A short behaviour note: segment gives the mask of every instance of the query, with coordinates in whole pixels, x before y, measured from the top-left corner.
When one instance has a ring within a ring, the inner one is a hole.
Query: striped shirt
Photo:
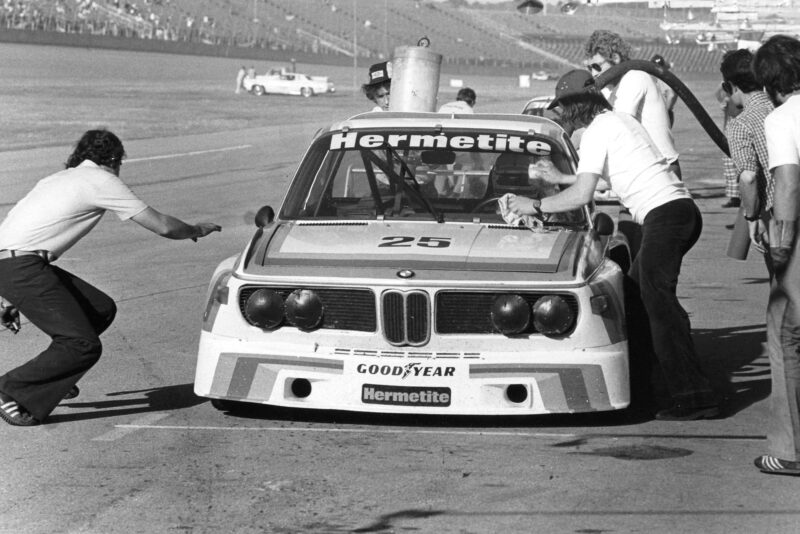
[[[768,96],[762,91],[755,91],[750,93],[750,97],[739,115],[729,121],[726,130],[732,160],[736,166],[739,174],[745,171],[756,172],[757,188],[763,211],[767,211],[772,208],[774,195],[774,182],[770,170],[764,124],[766,117],[774,108]]]

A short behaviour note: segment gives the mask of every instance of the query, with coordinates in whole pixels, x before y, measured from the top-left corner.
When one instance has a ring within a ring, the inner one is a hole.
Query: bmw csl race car
[[[591,206],[519,225],[503,218],[498,200],[509,192],[538,198],[558,192],[558,187],[529,179],[528,166],[546,157],[564,172],[575,172],[577,155],[561,127],[545,118],[521,115],[458,115],[388,112],[359,115],[318,132],[302,160],[277,215],[265,205],[256,216],[257,231],[243,252],[220,263],[210,284],[201,333],[194,391],[222,410],[236,406],[235,401],[311,409],[424,414],[496,415],[560,413],[615,410],[627,407],[630,400],[628,349],[622,276],[630,261],[627,240],[615,230],[612,218]]]

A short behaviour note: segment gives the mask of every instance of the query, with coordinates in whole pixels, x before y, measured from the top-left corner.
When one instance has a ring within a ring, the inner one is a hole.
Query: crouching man
[[[66,169],[40,180],[29,193],[14,206],[0,226],[0,323],[15,332],[19,330],[19,313],[52,338],[51,344],[36,357],[0,377],[0,418],[12,425],[31,426],[43,421],[62,399],[78,396],[77,382],[98,360],[103,349],[98,336],[109,327],[116,315],[116,305],[110,297],[78,277],[52,264],[95,227],[107,210],[113,211],[121,220],[130,220],[161,236],[172,239],[198,239],[222,228],[214,223],[189,224],[151,208],[137,197],[118,177],[125,152],[120,139],[108,130],[89,130],[82,136],[66,163]]]

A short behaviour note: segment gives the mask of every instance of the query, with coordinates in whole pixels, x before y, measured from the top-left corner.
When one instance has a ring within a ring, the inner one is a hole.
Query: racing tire
[[[263,86],[259,85],[256,85],[252,87],[251,92],[256,96],[263,96],[266,92]]]
[[[624,235],[628,242],[630,257],[631,264],[638,254],[641,244],[642,235],[641,226],[632,220],[620,220],[618,223],[618,229],[621,234]]]
[[[212,406],[216,409],[220,411],[229,412],[236,410],[239,406],[239,402],[221,399],[211,399],[210,402]]]
[[[314,93],[312,89],[308,87],[302,87],[300,91],[300,95],[303,97],[307,98],[313,96]]]

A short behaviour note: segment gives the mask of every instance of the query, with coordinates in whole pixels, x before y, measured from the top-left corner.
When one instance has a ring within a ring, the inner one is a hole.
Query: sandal
[[[772,474],[776,474],[794,476],[800,476],[800,462],[793,462],[781,459],[768,455],[762,455],[754,460],[755,466],[759,468],[761,472]]]
[[[17,404],[17,402],[4,394],[0,393],[0,417],[9,424],[16,426],[32,426],[40,424],[32,415],[23,408]]]

